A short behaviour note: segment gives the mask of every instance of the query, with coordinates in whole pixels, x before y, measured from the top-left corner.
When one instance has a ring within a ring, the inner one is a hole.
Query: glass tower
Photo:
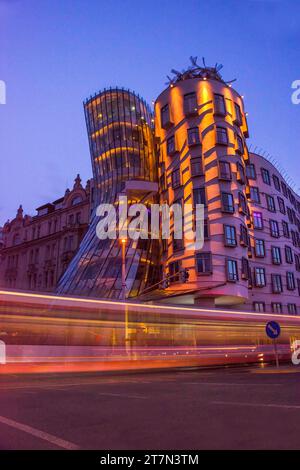
[[[84,107],[90,150],[93,173],[92,205],[90,226],[76,254],[59,282],[58,293],[107,298],[122,298],[122,268],[121,245],[119,238],[113,240],[109,239],[101,240],[97,237],[96,228],[99,221],[96,211],[99,204],[110,203],[116,206],[120,195],[127,196],[128,204],[141,203],[147,205],[157,201],[157,165],[155,159],[153,131],[153,117],[150,109],[143,99],[131,91],[118,88],[110,88],[98,93],[84,102]],[[134,297],[156,281],[158,266],[156,259],[158,255],[158,240],[154,240],[148,239],[132,240],[128,237],[126,245],[126,285],[127,297]]]

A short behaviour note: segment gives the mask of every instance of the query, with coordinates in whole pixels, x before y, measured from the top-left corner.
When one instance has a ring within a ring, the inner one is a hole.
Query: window
[[[236,260],[228,259],[226,260],[227,274],[227,280],[230,282],[236,282],[238,279],[238,271],[237,262]]]
[[[263,229],[263,222],[262,213],[258,212],[253,212],[253,224],[255,229]]]
[[[243,257],[242,257],[241,261],[242,265],[242,271],[241,269],[242,275],[242,279],[247,280],[249,279],[249,274],[250,272],[249,267],[249,263],[247,258]]]
[[[298,295],[300,296],[300,280],[298,277],[297,282]]]
[[[204,239],[208,239],[209,237],[209,223],[208,219],[204,219],[204,229],[203,227],[204,231],[203,229],[204,233]]]
[[[228,145],[228,137],[227,128],[222,127],[218,126],[217,125],[216,132],[217,138],[217,142],[215,143],[223,145]]]
[[[295,266],[297,271],[300,271],[300,256],[298,254],[294,254],[295,262]]]
[[[279,178],[275,175],[272,176],[273,180],[274,186],[277,191],[281,191],[280,182]]]
[[[270,175],[268,170],[264,168],[261,168],[261,174],[263,182],[268,185],[271,185]]]
[[[278,314],[282,313],[282,305],[281,303],[273,302],[271,304],[271,308],[273,313],[278,313]]]
[[[285,197],[289,196],[288,195],[287,192],[287,188],[284,182],[281,181],[281,185],[282,191]]]
[[[174,237],[174,232],[172,235],[172,238],[173,252],[180,250],[182,250],[184,247],[183,239],[181,238],[179,239]]]
[[[271,253],[272,263],[276,265],[280,265],[281,263],[281,251],[279,247],[273,246],[271,248]]]
[[[260,239],[255,239],[255,256],[258,257],[265,257],[265,244],[264,240]]]
[[[243,154],[244,150],[244,145],[243,140],[237,133],[236,137],[237,141],[237,147],[236,149],[237,153],[242,154]]]
[[[200,274],[211,274],[212,272],[212,264],[211,253],[209,252],[202,252],[196,254],[196,261],[197,273]]]
[[[160,177],[159,179],[160,187],[161,191],[166,191],[167,187],[166,180],[166,176],[164,172]]]
[[[277,198],[279,210],[282,214],[286,214],[285,204],[283,198],[282,198],[278,196]]]
[[[196,176],[203,175],[202,164],[201,158],[197,158],[199,159],[192,159],[191,162],[191,174],[193,177]]]
[[[193,128],[189,128],[187,132],[188,132],[188,144],[189,146],[196,145],[200,143],[199,132],[198,126]]]
[[[256,180],[256,174],[255,165],[253,164],[250,164],[246,165],[246,175],[249,180]]]
[[[239,210],[241,214],[247,215],[248,213],[248,208],[246,199],[243,193],[239,192]]]
[[[245,184],[245,173],[243,165],[241,163],[237,162],[236,166],[237,172],[237,181],[242,184]]]
[[[270,226],[270,235],[273,237],[278,238],[280,237],[279,228],[278,222],[274,220],[270,220],[269,222]]]
[[[173,189],[174,189],[180,186],[180,170],[178,169],[174,169],[172,173],[172,185]]]
[[[283,221],[282,222],[283,234],[285,238],[290,238],[289,227],[287,222]]]
[[[288,313],[291,314],[296,315],[297,313],[297,308],[296,304],[292,303],[288,303],[287,305],[288,309]]]
[[[169,106],[168,104],[161,108],[161,127],[165,129],[166,129],[172,125],[170,118]]]
[[[196,93],[192,92],[194,93],[189,93],[185,95],[184,96],[184,113],[186,116],[189,115],[196,114],[198,109],[198,107]]]
[[[231,180],[232,175],[231,174],[231,166],[229,162],[223,161],[219,161],[219,178],[222,179],[227,180]]]
[[[265,269],[260,267],[255,267],[254,269],[255,283],[256,287],[263,287],[267,284],[266,283]]]
[[[225,225],[223,226],[224,232],[224,242],[225,246],[229,246],[234,247],[237,245],[236,234],[236,230],[234,226],[229,225]]]
[[[194,206],[196,206],[196,204],[201,204],[206,205],[206,199],[205,188],[203,187],[199,188],[197,188],[193,190],[193,198]]]
[[[243,246],[248,246],[249,242],[248,231],[246,227],[242,224],[240,226],[240,244]]]
[[[235,112],[235,116],[234,123],[241,127],[242,124],[242,116],[240,106],[236,103],[234,103]]]
[[[294,290],[295,288],[295,282],[294,273],[292,272],[287,272],[286,275],[287,289],[290,290]]]
[[[261,312],[259,313],[265,312],[265,303],[263,302],[253,302],[253,310],[256,312]]]
[[[70,214],[68,219],[68,223],[71,225],[74,224],[74,214]]]
[[[176,152],[175,141],[175,136],[171,136],[167,141],[167,153],[168,155],[172,155]]]
[[[77,212],[76,215],[76,223],[79,224],[80,224],[81,220],[81,212]]]
[[[179,261],[176,261],[169,264],[169,270],[170,282],[174,282],[179,281],[179,277],[180,265]]]
[[[214,106],[215,114],[221,115],[224,116],[226,115],[226,107],[225,103],[224,96],[219,94],[214,94]]]
[[[260,193],[258,187],[256,187],[252,186],[251,188],[250,186],[250,198],[252,202],[260,203]]]
[[[272,283],[272,292],[275,293],[281,293],[282,291],[282,280],[281,275],[277,274],[273,274],[271,275]]]
[[[293,263],[293,253],[291,247],[287,246],[285,246],[285,255],[286,263],[291,264]]]
[[[266,197],[267,207],[270,212],[276,212],[275,202],[273,197],[269,195],[266,195]]]
[[[78,204],[82,202],[82,198],[81,196],[77,196],[73,198],[71,205],[73,206]]]
[[[234,201],[233,196],[231,193],[227,193],[223,192],[221,194],[222,210],[223,212],[234,213]]]

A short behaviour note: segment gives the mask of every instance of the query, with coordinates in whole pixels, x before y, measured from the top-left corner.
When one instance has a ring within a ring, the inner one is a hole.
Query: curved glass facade
[[[96,228],[99,218],[95,213],[99,204],[104,203],[116,204],[120,195],[127,195],[129,204],[136,203],[150,204],[156,201],[157,195],[153,188],[144,182],[157,182],[157,165],[155,159],[153,132],[153,117],[150,109],[143,99],[129,90],[115,88],[102,91],[84,102],[84,106],[90,149],[94,181],[92,214],[89,229],[83,240],[77,253],[59,282],[58,290],[60,294],[70,293],[96,297],[121,298],[122,293],[121,276],[122,265],[120,240],[99,240],[96,234]],[[137,295],[156,279],[158,264],[155,260],[155,254],[158,254],[158,240],[127,240],[126,249],[126,285],[128,298]],[[134,183],[130,190],[126,187],[130,181]]]

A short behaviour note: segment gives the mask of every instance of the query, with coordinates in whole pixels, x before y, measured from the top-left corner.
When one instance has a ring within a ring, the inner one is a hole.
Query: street
[[[237,368],[115,375],[83,374],[4,375],[0,376],[0,449],[94,449],[105,450],[122,449],[126,450],[145,449],[300,449],[300,368],[285,366],[277,371],[274,367],[258,368]]]

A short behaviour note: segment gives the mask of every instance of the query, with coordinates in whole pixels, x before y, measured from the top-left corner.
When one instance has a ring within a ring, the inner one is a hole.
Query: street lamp
[[[125,301],[126,299],[126,239],[122,238],[124,239],[121,239],[122,255],[122,300]]]

